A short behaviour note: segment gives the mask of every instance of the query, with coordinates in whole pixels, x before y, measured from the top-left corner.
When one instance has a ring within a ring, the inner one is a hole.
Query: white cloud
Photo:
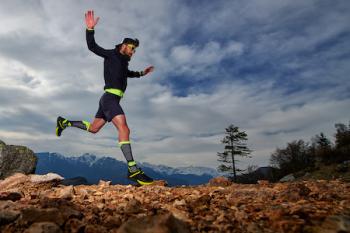
[[[203,72],[207,72],[210,67],[214,66],[220,63],[222,60],[237,57],[243,53],[243,44],[235,41],[229,41],[224,45],[221,44],[215,41],[210,41],[201,47],[197,45],[179,45],[172,48],[169,59],[170,64],[178,75],[184,74],[189,75],[199,75],[203,73]]]
[[[154,73],[141,79],[130,80],[126,96],[121,103],[126,113],[132,133],[133,149],[138,160],[177,166],[194,165],[217,167],[216,152],[222,150],[220,143],[225,128],[230,124],[235,124],[248,133],[248,144],[255,151],[253,160],[244,160],[241,165],[250,164],[267,165],[270,153],[278,146],[284,146],[287,142],[301,138],[306,140],[321,131],[331,137],[334,131],[333,123],[347,122],[349,116],[348,75],[349,71],[348,46],[346,42],[315,51],[308,50],[328,41],[347,30],[348,14],[337,10],[340,6],[330,9],[317,2],[293,1],[252,1],[243,3],[239,1],[219,1],[196,7],[188,7],[185,2],[160,1],[74,1],[32,1],[19,4],[12,1],[3,1],[0,11],[6,26],[0,30],[0,139],[11,144],[24,144],[37,151],[54,151],[67,154],[78,155],[87,152],[103,155],[115,155],[119,160],[123,158],[117,145],[117,131],[110,123],[96,135],[73,129],[65,130],[61,139],[54,136],[55,119],[59,114],[74,120],[92,120],[97,108],[103,85],[103,60],[87,50],[85,38],[84,11],[95,8],[95,14],[101,18],[96,30],[96,41],[103,47],[112,48],[126,36],[137,37],[142,43],[130,65],[130,69],[139,70],[152,63],[157,67]],[[196,91],[179,97],[166,85],[169,77],[176,74],[180,80],[185,75],[196,81],[209,81],[225,76],[224,82],[211,87],[210,93],[203,91],[199,82]],[[322,84],[321,88],[301,88],[289,93],[288,82],[301,85]],[[276,73],[263,73],[257,65],[268,62],[274,65]],[[250,65],[252,72],[248,75],[230,71]],[[296,72],[289,80],[283,76],[283,72]],[[307,50],[312,54],[305,58],[298,53]],[[277,84],[281,78],[288,83],[282,88]],[[229,63],[229,68],[220,66],[224,62]],[[320,12],[322,17],[311,18]],[[249,82],[239,81],[243,79],[254,80]]]

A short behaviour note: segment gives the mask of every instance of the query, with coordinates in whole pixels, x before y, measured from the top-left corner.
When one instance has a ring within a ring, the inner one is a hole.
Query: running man
[[[118,131],[119,145],[128,164],[128,178],[136,182],[141,185],[147,185],[152,183],[153,179],[147,176],[136,164],[133,157],[129,138],[130,130],[127,124],[126,117],[119,103],[123,96],[127,86],[127,78],[139,78],[142,76],[146,75],[154,70],[153,66],[148,67],[142,71],[130,71],[128,68],[129,62],[139,45],[138,39],[124,38],[121,44],[116,45],[114,49],[105,49],[101,47],[95,42],[94,33],[94,29],[99,20],[99,16],[95,19],[93,10],[85,12],[86,34],[87,45],[90,51],[104,58],[104,77],[105,83],[104,90],[105,92],[100,99],[98,110],[92,123],[85,121],[72,121],[59,116],[57,119],[56,134],[57,136],[61,136],[63,130],[68,127],[75,127],[92,133],[96,133],[108,122],[112,122]]]

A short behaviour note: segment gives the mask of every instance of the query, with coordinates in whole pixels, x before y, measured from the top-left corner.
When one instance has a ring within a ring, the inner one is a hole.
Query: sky
[[[155,66],[154,72],[140,79],[129,79],[125,96],[121,101],[131,132],[132,148],[136,161],[173,166],[203,166],[215,168],[219,165],[217,152],[223,152],[224,146],[221,142],[226,128],[232,123],[248,134],[247,146],[253,151],[250,159],[240,159],[239,167],[244,168],[249,165],[268,166],[271,154],[278,148],[283,148],[290,142],[301,139],[308,141],[314,136],[322,132],[333,141],[335,130],[334,123],[348,123],[350,119],[350,13],[350,0],[279,0],[254,0],[244,1],[232,0],[202,1],[168,0],[137,0],[43,1],[35,0],[19,1],[5,0],[1,2],[0,12],[2,24],[0,31],[0,139],[8,144],[24,145],[36,152],[56,152],[69,156],[77,156],[88,153],[125,160],[117,145],[118,135],[113,125],[108,123],[97,135],[72,128],[65,130],[61,138],[55,137],[56,116],[62,116],[71,120],[92,120],[97,110],[99,99],[103,92],[103,59],[88,51],[85,39],[84,13],[92,8],[100,19],[95,29],[95,37],[98,45],[110,50],[125,37],[139,38],[140,46],[129,64],[129,70],[140,71],[151,64]]]

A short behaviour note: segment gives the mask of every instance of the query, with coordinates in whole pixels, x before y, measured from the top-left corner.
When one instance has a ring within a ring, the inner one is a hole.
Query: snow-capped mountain
[[[99,180],[110,180],[114,183],[123,184],[128,184],[131,182],[126,178],[127,168],[126,162],[117,160],[110,157],[101,157],[91,154],[84,154],[81,156],[69,157],[56,153],[43,152],[45,153],[36,153],[38,160],[36,171],[37,174],[44,174],[50,172],[55,172],[66,178],[84,177],[90,183],[94,184],[99,182]],[[207,183],[210,179],[219,175],[215,170],[215,169],[203,167],[190,167],[174,168],[162,165],[155,165],[147,163],[139,163],[140,167],[150,176],[155,179],[159,179],[166,180],[171,185],[195,185]]]
[[[142,163],[142,166],[151,168],[156,171],[162,173],[169,174],[167,175],[178,174],[191,174],[200,176],[205,174],[214,177],[216,177],[220,175],[215,169],[207,167],[193,166],[183,167],[179,167],[175,168],[163,165],[155,165],[148,163]]]

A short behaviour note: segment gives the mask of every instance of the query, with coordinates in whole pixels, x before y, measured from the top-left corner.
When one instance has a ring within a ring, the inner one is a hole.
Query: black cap
[[[127,44],[131,44],[136,46],[137,48],[139,45],[139,40],[135,38],[135,39],[128,38],[124,38],[122,42],[124,45],[124,43]]]

